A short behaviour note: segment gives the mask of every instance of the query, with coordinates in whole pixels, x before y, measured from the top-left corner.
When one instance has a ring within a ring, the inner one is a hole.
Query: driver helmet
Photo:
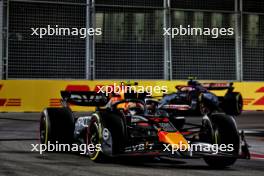
[[[128,102],[127,105],[126,109],[131,115],[142,114],[144,111],[144,106],[140,103],[132,102]]]

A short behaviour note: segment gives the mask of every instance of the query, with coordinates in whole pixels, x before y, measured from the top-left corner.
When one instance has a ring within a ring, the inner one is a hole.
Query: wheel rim
[[[99,129],[99,125],[97,121],[93,120],[88,128],[87,127],[86,143],[87,146],[91,144],[93,144],[93,146],[97,146],[95,145],[100,144],[100,138]],[[91,151],[87,150],[87,154],[91,159],[96,157],[98,155],[98,151],[94,150],[95,151]]]
[[[46,118],[45,117],[41,117],[40,126],[40,142],[41,144],[45,144],[46,142],[46,131],[47,133],[46,128]]]
[[[238,107],[238,111],[241,111],[243,107],[243,101],[241,96],[239,95],[237,97],[238,105],[237,105]]]
[[[202,141],[205,142],[212,143],[212,145],[215,141],[214,138],[214,134],[211,124],[208,120],[204,120],[203,125],[202,137]]]
[[[200,102],[200,111],[202,115],[205,115],[209,113],[210,111],[208,107],[207,108],[203,102]]]

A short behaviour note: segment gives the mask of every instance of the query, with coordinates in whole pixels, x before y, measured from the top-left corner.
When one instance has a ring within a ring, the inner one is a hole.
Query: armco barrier
[[[2,80],[0,83],[0,112],[38,112],[42,110],[46,107],[60,107],[60,90],[94,90],[98,86],[107,85],[120,84],[121,81],[90,81],[54,80]],[[264,82],[239,82],[235,83],[234,82],[235,90],[242,93],[244,100],[244,110],[264,110]],[[181,84],[185,85],[187,82],[179,81],[139,81],[139,85],[146,86],[168,86],[168,91],[175,91],[175,85]],[[89,111],[95,109],[93,108],[79,107],[75,106],[72,108],[76,111]]]

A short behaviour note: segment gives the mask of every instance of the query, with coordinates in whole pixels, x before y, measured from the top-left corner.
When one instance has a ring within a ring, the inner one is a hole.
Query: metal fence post
[[[86,79],[91,80],[95,79],[94,78],[94,36],[87,36],[86,39]],[[86,29],[95,27],[94,26],[94,14],[94,0],[87,0],[86,3]]]
[[[85,54],[86,59],[85,57],[86,61],[85,63],[86,65],[86,79],[91,79],[90,76],[90,38],[88,35],[86,38],[86,56]],[[90,26],[90,0],[87,0],[86,3],[86,28],[87,30]]]
[[[235,0],[235,37],[236,55],[236,77],[237,81],[242,81],[243,79],[243,20],[242,22],[243,18],[242,10],[243,4],[243,0]]]
[[[9,0],[2,1],[3,3],[3,27],[4,35],[2,45],[3,43],[3,48],[2,52],[4,53],[2,59],[2,79],[8,79],[8,66],[9,48],[9,15]]]
[[[0,0],[0,80],[2,80],[3,76],[2,78],[3,74],[3,33],[4,35],[3,26],[3,0]]]
[[[164,79],[167,80],[172,80],[172,70],[171,53],[171,36],[165,35],[167,36],[163,36],[164,38]],[[164,13],[163,28],[167,28],[166,29],[171,27],[171,15],[170,4],[170,0],[164,0]]]
[[[90,63],[92,70],[91,75],[92,73],[91,78],[91,80],[94,80],[95,78],[95,36],[92,36],[91,39],[92,47],[90,48],[91,50],[90,49],[91,53],[91,59]],[[96,28],[95,20],[96,16],[95,7],[95,0],[92,0],[91,13],[90,15],[91,19],[91,26],[92,28]]]

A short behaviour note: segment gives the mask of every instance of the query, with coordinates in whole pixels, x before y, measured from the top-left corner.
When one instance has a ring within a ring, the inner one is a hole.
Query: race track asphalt
[[[264,151],[264,112],[244,112],[237,120],[239,129],[245,129],[247,133],[247,138],[254,156],[251,160],[239,160],[231,167],[222,170],[212,169],[208,167],[202,159],[180,159],[142,160],[123,159],[123,160],[106,163],[94,163],[84,156],[71,153],[46,153],[41,155],[36,152],[31,152],[32,144],[38,143],[38,127],[39,113],[0,113],[0,176],[10,175],[33,176],[52,176],[54,175],[63,176],[111,176],[170,176],[174,175],[181,176],[209,176],[213,175],[220,176],[263,176],[264,172],[264,161],[263,157]]]

